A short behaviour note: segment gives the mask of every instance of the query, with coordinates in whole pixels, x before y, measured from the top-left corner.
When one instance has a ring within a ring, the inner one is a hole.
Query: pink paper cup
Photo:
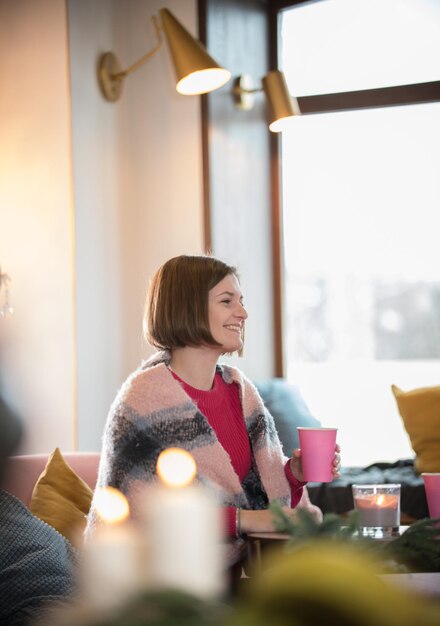
[[[335,452],[337,428],[315,428],[297,427],[300,443],[302,467],[305,481],[312,482],[331,482],[334,477],[332,472],[333,462]]]
[[[440,473],[422,473],[423,478],[425,486],[425,490],[428,504],[429,512],[431,518],[440,518]]]

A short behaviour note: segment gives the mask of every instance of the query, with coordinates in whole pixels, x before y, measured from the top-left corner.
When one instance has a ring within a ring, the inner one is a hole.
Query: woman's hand
[[[292,458],[290,462],[290,465],[292,473],[299,482],[304,482],[304,478],[303,473],[301,459],[301,450],[296,448],[293,452]],[[336,443],[335,449],[335,453],[332,465],[333,480],[340,477],[340,446]]]

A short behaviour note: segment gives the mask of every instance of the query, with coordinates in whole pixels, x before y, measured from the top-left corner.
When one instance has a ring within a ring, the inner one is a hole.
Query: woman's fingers
[[[335,449],[336,451],[334,456],[333,463],[332,471],[335,478],[339,478],[340,476],[341,460],[341,455],[339,454],[340,450],[340,446],[338,444]]]

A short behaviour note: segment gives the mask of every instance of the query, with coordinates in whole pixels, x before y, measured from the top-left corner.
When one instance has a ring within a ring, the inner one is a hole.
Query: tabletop
[[[407,573],[385,574],[380,575],[384,580],[410,588],[414,591],[440,599],[440,572],[418,572],[416,573]],[[273,532],[254,532],[247,535],[248,557],[252,567],[254,567],[256,572],[261,571],[262,565],[262,547],[271,544],[275,547],[290,538],[288,534]],[[407,530],[408,526],[399,527],[400,535]]]

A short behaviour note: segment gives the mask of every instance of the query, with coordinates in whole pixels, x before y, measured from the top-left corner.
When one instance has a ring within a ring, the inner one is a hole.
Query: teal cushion
[[[297,427],[321,427],[321,422],[312,415],[303,398],[298,388],[282,378],[274,378],[269,380],[255,383],[265,405],[273,417],[283,449],[285,456],[291,457],[293,449],[300,447],[299,446]]]

